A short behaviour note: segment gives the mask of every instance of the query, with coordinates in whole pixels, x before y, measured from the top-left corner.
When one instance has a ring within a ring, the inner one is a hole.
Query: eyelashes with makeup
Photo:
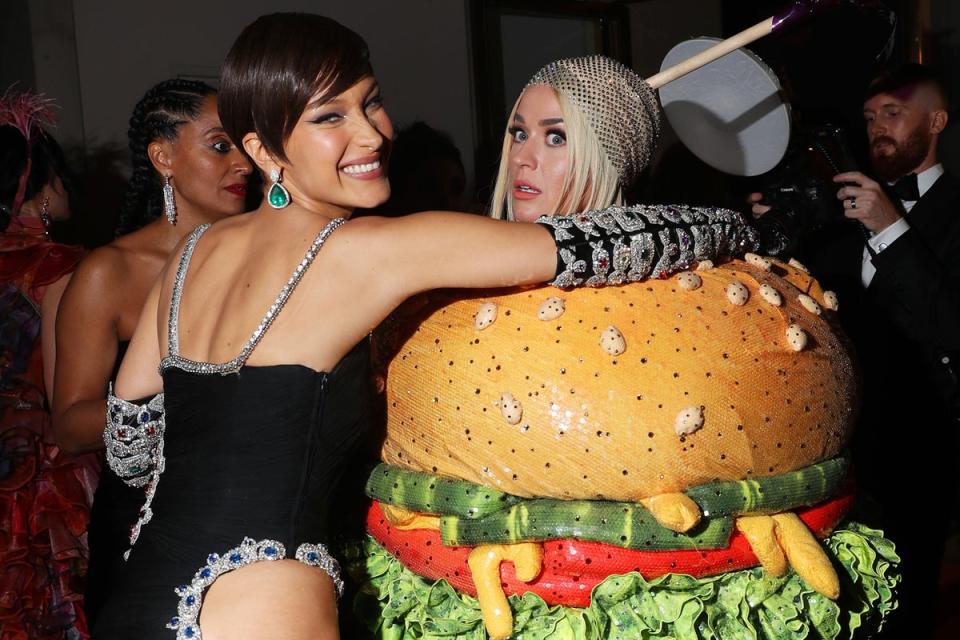
[[[553,146],[560,146],[566,143],[566,136],[565,132],[557,129],[551,129],[546,132],[546,137],[548,145]]]
[[[336,123],[346,118],[346,116],[338,112],[333,112],[321,115],[310,121],[315,124],[331,124]],[[378,93],[367,101],[364,105],[364,110],[367,112],[382,108],[383,104],[383,95]]]
[[[210,146],[216,153],[224,155],[228,154],[233,148],[233,144],[228,141],[224,140],[219,140],[210,145]]]
[[[382,93],[378,93],[373,96],[366,102],[364,106],[365,110],[369,110],[372,108],[381,108],[384,104],[384,99]]]
[[[566,142],[566,133],[558,129],[548,129],[545,134],[545,139],[548,146],[563,146]],[[523,128],[517,127],[511,127],[507,130],[514,143],[521,143],[527,140],[529,136]]]
[[[527,138],[527,134],[525,130],[519,127],[513,126],[508,129],[508,132],[513,142],[516,143],[524,142]]]

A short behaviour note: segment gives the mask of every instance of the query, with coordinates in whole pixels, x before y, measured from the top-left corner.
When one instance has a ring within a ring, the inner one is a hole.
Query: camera
[[[792,140],[784,159],[772,173],[768,182],[762,190],[762,203],[770,206],[771,210],[759,218],[757,226],[768,252],[772,255],[782,255],[792,252],[807,235],[840,221],[845,221],[842,204],[835,196],[840,185],[833,182],[833,177],[842,172],[859,170],[848,143],[845,130],[839,126],[827,124],[802,129]]]

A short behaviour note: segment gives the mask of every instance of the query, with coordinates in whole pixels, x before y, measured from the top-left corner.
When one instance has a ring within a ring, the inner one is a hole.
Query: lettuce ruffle
[[[548,605],[534,593],[510,597],[516,640],[641,640],[656,638],[683,640],[788,640],[849,638],[880,629],[887,614],[896,607],[895,589],[900,580],[895,546],[881,532],[850,521],[825,541],[841,579],[841,596],[837,603],[819,595],[792,571],[782,578],[769,578],[758,568],[698,579],[674,573],[647,581],[638,573],[610,576],[593,590],[590,607],[583,609]],[[408,570],[370,537],[347,549],[349,571],[361,585],[354,603],[355,612],[375,636],[384,640],[441,639],[487,640],[477,599],[458,593],[444,579],[431,583]]]

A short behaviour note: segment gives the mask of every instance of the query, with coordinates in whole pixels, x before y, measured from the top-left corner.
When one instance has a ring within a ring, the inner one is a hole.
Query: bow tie
[[[891,191],[902,201],[916,201],[920,198],[917,177],[916,173],[911,173],[897,180],[891,187]]]

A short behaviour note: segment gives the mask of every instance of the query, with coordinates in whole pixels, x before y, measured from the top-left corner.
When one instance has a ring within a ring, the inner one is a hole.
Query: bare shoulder
[[[151,224],[144,228],[124,236],[107,245],[95,249],[82,261],[76,270],[68,291],[71,296],[81,292],[86,296],[95,295],[102,302],[103,298],[115,299],[124,293],[131,295],[146,288],[154,279],[167,259],[167,255]]]
[[[86,256],[77,267],[70,282],[70,290],[98,291],[107,292],[122,282],[125,273],[128,273],[129,263],[129,256],[127,251],[110,244],[96,249]]]

